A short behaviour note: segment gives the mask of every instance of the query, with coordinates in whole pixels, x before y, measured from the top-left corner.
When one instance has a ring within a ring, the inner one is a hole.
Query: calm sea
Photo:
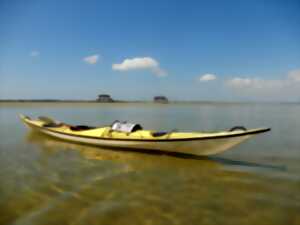
[[[106,224],[123,225],[148,224],[185,224],[240,224],[287,225],[300,224],[300,104],[230,104],[220,103],[186,104],[107,104],[85,103],[0,103],[0,224],[18,224],[22,225],[47,224],[70,224],[77,225]],[[271,127],[273,131],[258,136],[226,153],[207,158],[182,156],[156,155],[144,153],[112,150],[67,143],[43,136],[32,132],[21,123],[18,118],[19,113],[33,116],[46,115],[68,123],[98,125],[111,124],[115,119],[140,123],[147,129],[169,130],[173,129],[198,131],[205,130],[224,130],[236,125],[242,125],[249,128],[262,127]]]

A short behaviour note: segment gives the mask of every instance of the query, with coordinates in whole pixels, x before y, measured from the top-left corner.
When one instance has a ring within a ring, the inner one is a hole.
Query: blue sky
[[[94,99],[99,93],[110,93],[114,98],[144,100],[150,99],[155,95],[165,95],[174,100],[223,100],[227,101],[238,100],[289,101],[300,100],[300,0],[259,0],[245,1],[241,0],[215,1],[168,1],[164,0],[102,1],[46,1],[30,0],[26,1],[0,0],[0,98],[48,98],[71,99]]]

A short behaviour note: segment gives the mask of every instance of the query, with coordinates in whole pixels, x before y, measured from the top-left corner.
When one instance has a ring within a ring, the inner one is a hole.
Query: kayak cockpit
[[[87,130],[96,129],[96,127],[89,126],[85,125],[69,125],[52,119],[48,117],[46,117],[40,116],[42,117],[38,117],[38,121],[39,119],[42,123],[43,121],[42,127],[50,128],[54,128],[67,127],[71,130],[74,131],[83,131]],[[26,118],[30,119],[29,117]]]

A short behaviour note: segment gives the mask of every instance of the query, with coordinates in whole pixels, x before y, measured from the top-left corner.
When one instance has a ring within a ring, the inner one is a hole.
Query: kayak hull
[[[90,137],[60,132],[55,131],[55,130],[37,126],[28,120],[23,120],[25,124],[37,131],[49,136],[62,140],[91,145],[103,147],[131,149],[136,151],[140,150],[144,150],[164,152],[172,152],[197,155],[200,156],[206,156],[221,153],[236,146],[250,138],[260,132],[245,132],[239,135],[209,137],[205,138],[174,139],[166,140],[142,140],[118,139],[95,137]]]

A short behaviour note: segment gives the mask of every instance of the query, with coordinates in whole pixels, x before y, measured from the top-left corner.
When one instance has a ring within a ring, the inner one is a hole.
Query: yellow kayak
[[[94,145],[104,147],[129,149],[138,151],[139,150],[147,150],[164,152],[173,152],[197,155],[205,156],[206,155],[211,155],[223,152],[231,148],[260,133],[270,131],[270,128],[265,128],[251,129],[247,130],[243,127],[234,127],[228,131],[212,132],[177,132],[173,131],[167,132],[160,132],[149,130],[144,130],[139,124],[134,124],[122,123],[118,121],[114,122],[111,126],[98,127],[78,126],[69,125],[46,117],[40,117],[37,119],[32,119],[28,116],[20,115],[21,120],[32,129],[45,134],[62,140],[75,142],[77,143]]]

